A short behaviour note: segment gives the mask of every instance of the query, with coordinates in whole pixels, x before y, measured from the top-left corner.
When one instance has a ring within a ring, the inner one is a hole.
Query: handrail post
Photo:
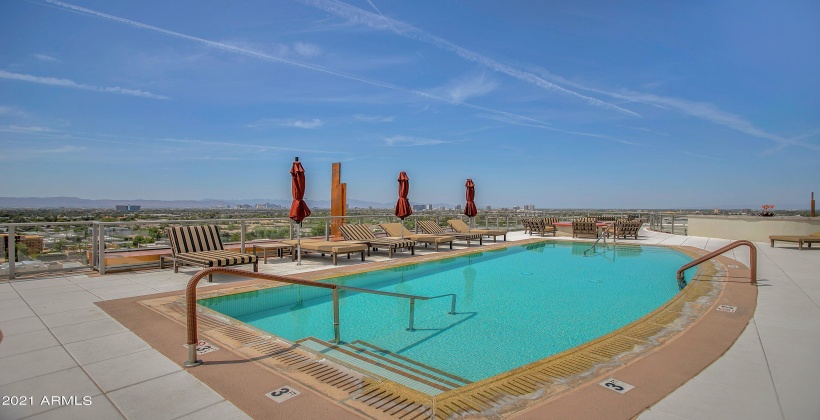
[[[415,300],[414,298],[410,298],[410,305],[409,322],[409,326],[408,330],[410,331],[414,331],[414,316]]]
[[[338,288],[332,288],[333,305],[334,327],[334,343],[339,345],[340,341],[340,326],[339,303],[339,295]]]

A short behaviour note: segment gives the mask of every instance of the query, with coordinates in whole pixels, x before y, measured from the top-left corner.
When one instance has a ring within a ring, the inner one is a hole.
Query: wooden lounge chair
[[[330,241],[308,238],[302,238],[299,246],[303,252],[316,252],[322,255],[328,254],[332,255],[333,265],[337,265],[338,254],[347,254],[347,258],[350,259],[350,255],[357,252],[361,253],[361,260],[365,262],[365,252],[369,251],[368,245],[364,243],[352,243],[345,241]],[[297,245],[297,240],[284,240],[283,243],[295,246]],[[294,252],[294,259],[296,259],[296,253]]]
[[[410,250],[412,256],[414,253],[414,249],[416,242],[409,239],[403,239],[395,237],[376,237],[368,225],[364,224],[344,224],[339,227],[342,236],[348,241],[357,241],[367,243],[371,249],[377,251],[379,247],[384,247],[388,249],[388,256],[392,259],[393,252],[399,249],[405,248]]]
[[[399,223],[384,223],[379,226],[391,237],[401,237],[425,244],[425,248],[429,244],[434,244],[435,250],[437,253],[439,249],[439,244],[444,243],[449,243],[449,248],[452,249],[452,243],[454,239],[452,236],[442,235],[420,234],[416,234],[411,232]]]
[[[616,240],[618,237],[622,237],[625,239],[630,236],[634,237],[634,239],[638,240],[638,234],[642,225],[641,220],[629,220],[623,219],[615,222],[610,229],[611,229],[611,233]]]
[[[506,238],[507,231],[502,230],[480,229],[470,228],[463,220],[457,219],[448,220],[448,223],[452,229],[460,233],[465,234],[472,233],[476,233],[480,234],[484,236],[492,236],[495,243],[497,236],[503,236],[505,242]]]
[[[598,228],[597,224],[593,218],[591,221],[587,221],[575,220],[572,223],[573,237],[577,237],[579,235],[591,235],[597,237],[598,235]]]
[[[771,247],[774,247],[775,241],[788,242],[797,243],[799,251],[803,249],[803,244],[807,244],[810,249],[813,243],[820,243],[820,232],[816,232],[810,235],[773,235],[769,237],[771,243]]]
[[[483,245],[482,235],[476,233],[464,234],[456,232],[446,232],[442,227],[432,220],[417,220],[416,224],[424,233],[436,235],[448,235],[460,240],[465,240],[469,248],[471,240],[479,240],[479,244]]]
[[[224,250],[217,225],[207,225],[205,226],[181,226],[169,228],[168,233],[171,244],[174,272],[178,273],[178,266],[183,264],[200,265],[206,267],[221,267],[246,264],[253,264],[253,271],[258,272],[258,259],[257,255]],[[208,281],[212,282],[212,275],[208,275]]]

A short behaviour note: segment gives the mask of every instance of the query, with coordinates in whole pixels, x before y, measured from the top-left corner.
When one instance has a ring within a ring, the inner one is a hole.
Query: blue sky
[[[0,3],[0,161],[4,176],[0,196],[108,198],[117,199],[289,198],[291,161],[298,155],[306,170],[308,199],[329,200],[331,162],[341,162],[349,198],[386,203],[395,201],[399,171],[410,176],[410,200],[415,203],[462,203],[466,178],[475,180],[478,207],[534,204],[541,208],[674,208],[776,205],[808,207],[810,192],[820,190],[820,1],[621,2],[471,1],[296,0],[224,2],[210,1],[72,1],[6,0]]]

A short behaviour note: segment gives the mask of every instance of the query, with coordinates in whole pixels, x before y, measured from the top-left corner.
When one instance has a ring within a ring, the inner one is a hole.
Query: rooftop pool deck
[[[221,364],[190,369],[180,367],[186,358],[184,326],[162,321],[165,317],[155,312],[156,324],[137,320],[137,310],[147,310],[137,302],[152,297],[179,295],[198,268],[185,266],[175,275],[172,269],[124,272],[99,276],[94,273],[57,275],[0,281],[0,398],[0,418],[114,419],[119,418],[260,418],[260,413],[246,408],[260,405],[259,395],[238,396],[229,389],[251,386],[271,391],[290,386],[300,393],[283,402],[263,397],[261,411],[277,418],[360,418],[369,416],[301,384],[293,373],[271,369],[264,375],[242,375],[248,364],[240,357],[220,356]],[[757,308],[740,336],[720,358],[672,392],[642,411],[640,419],[716,418],[820,419],[820,399],[815,397],[820,386],[820,292],[820,247],[801,250],[789,245],[770,247],[768,243],[758,242]],[[605,399],[636,404],[640,392],[617,393],[593,383],[582,386],[588,394],[575,392],[558,397],[563,401],[534,402],[523,410],[504,415],[513,418],[539,418],[564,414],[575,418],[596,417],[594,410],[583,410]],[[322,277],[325,270],[350,272],[360,270],[361,260],[340,258],[338,267],[332,267],[329,257],[307,256],[299,267],[288,258],[275,258],[259,265],[261,273]],[[711,251],[728,244],[729,240],[664,234],[643,229],[639,240],[618,240],[628,244],[684,246]],[[671,365],[657,365],[643,379],[625,380],[637,390],[655,388],[678,373]],[[465,249],[456,245],[452,251],[417,248],[416,257],[400,251],[389,261],[386,252],[376,252],[367,260],[392,265],[435,254],[458,253]],[[215,274],[213,283],[200,282],[201,292],[245,285],[245,279]],[[742,246],[724,255],[748,266],[749,250]],[[508,236],[510,243],[531,237],[516,231]],[[120,308],[116,320],[99,306]],[[579,411],[567,411],[566,406],[583,406]],[[687,365],[685,359],[673,366]]]

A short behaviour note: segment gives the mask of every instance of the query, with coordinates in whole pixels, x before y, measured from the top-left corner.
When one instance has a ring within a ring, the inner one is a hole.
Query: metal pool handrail
[[[367,289],[338,285],[339,289],[356,291],[358,292],[406,298],[410,300],[410,305],[409,324],[408,331],[414,331],[414,316],[415,300],[429,300],[444,297],[451,296],[451,310],[447,314],[455,314],[456,302],[457,298],[455,294],[452,293],[429,297],[417,295],[413,295]]]
[[[744,245],[748,246],[750,251],[750,284],[756,284],[757,276],[757,253],[755,245],[751,242],[747,240],[738,240],[727,245],[721,248],[711,252],[682,266],[677,272],[677,279],[681,289],[684,284],[684,271],[689,268],[693,267],[720,255],[729,250]]]
[[[340,343],[339,289],[350,290],[365,293],[393,296],[410,299],[410,317],[408,330],[413,330],[415,300],[428,300],[448,296],[452,296],[451,310],[449,314],[455,314],[456,294],[447,294],[430,297],[372,290],[340,285],[293,278],[289,277],[248,271],[238,269],[219,267],[213,267],[198,271],[189,281],[186,288],[186,305],[188,360],[182,364],[186,367],[194,367],[199,365],[203,362],[197,359],[196,348],[198,341],[196,309],[196,287],[199,281],[206,276],[216,273],[295,284],[332,289],[334,336],[334,343]]]

